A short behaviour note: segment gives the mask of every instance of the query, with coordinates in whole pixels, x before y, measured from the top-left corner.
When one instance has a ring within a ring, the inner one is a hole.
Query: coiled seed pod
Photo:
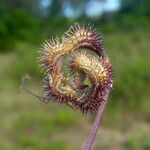
[[[77,23],[69,29],[64,35],[61,39],[54,39],[44,42],[41,49],[40,54],[40,61],[41,67],[45,69],[44,90],[48,101],[58,102],[60,103],[69,105],[74,108],[80,109],[84,113],[91,112],[95,113],[97,111],[103,100],[103,95],[105,95],[107,90],[111,89],[113,83],[112,66],[109,58],[105,55],[104,50],[102,43],[101,35],[94,29],[89,26],[86,27],[78,25]]]

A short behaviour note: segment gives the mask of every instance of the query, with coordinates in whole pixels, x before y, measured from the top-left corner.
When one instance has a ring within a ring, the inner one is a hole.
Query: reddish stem
[[[101,122],[105,108],[106,105],[108,100],[109,91],[108,89],[106,93],[107,93],[104,97],[103,95],[103,100],[104,100],[101,104],[99,108],[94,121],[90,132],[88,136],[85,144],[83,150],[91,150],[92,145],[96,135],[98,128],[98,127]]]

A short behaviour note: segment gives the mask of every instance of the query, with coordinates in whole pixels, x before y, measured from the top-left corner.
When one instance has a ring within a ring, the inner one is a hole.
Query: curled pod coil
[[[64,33],[63,37],[60,39],[58,38],[47,41],[44,42],[40,51],[40,65],[45,71],[44,86],[44,90],[46,94],[46,100],[66,104],[74,108],[80,109],[84,113],[91,112],[95,113],[103,101],[103,95],[105,95],[106,90],[112,89],[113,79],[112,66],[110,61],[104,52],[103,44],[102,42],[102,38],[98,31],[94,29],[89,25],[85,27],[80,25],[76,23],[75,25],[70,27],[68,31]]]

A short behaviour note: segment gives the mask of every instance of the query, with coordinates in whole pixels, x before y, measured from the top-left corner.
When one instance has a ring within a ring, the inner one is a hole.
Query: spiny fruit
[[[101,35],[94,29],[90,25],[86,26],[82,26],[76,23],[75,25],[70,27],[68,31],[64,33],[63,37],[60,39],[54,39],[44,42],[40,51],[40,65],[45,71],[44,86],[44,90],[46,94],[46,100],[51,101],[69,105],[74,108],[80,109],[84,113],[91,112],[95,113],[103,101],[103,95],[105,95],[106,90],[112,88],[113,80],[112,70],[112,66],[109,58],[105,55]]]

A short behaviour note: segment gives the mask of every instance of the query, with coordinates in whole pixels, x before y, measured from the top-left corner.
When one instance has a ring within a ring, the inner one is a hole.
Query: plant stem
[[[109,91],[108,89],[105,96],[103,96],[103,100],[104,100],[99,107],[99,108],[94,121],[90,132],[88,136],[87,137],[86,143],[85,144],[83,150],[91,150],[92,145],[95,138],[96,134],[98,130],[98,127],[101,122],[105,108],[106,105],[108,100]]]

